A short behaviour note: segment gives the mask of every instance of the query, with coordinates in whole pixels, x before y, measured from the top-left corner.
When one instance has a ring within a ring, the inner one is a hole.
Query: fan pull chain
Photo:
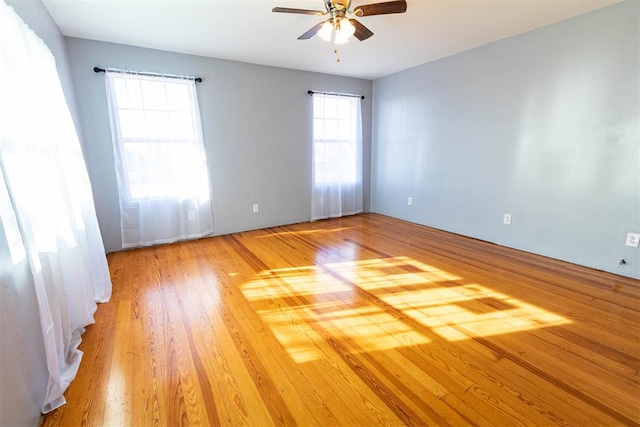
[[[334,47],[334,52],[336,55],[336,62],[340,62],[340,58],[339,56],[337,46],[335,49]]]

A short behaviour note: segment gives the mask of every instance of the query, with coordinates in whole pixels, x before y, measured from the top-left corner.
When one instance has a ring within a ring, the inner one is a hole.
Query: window
[[[112,74],[111,79],[114,97],[112,100],[118,147],[120,151],[119,159],[124,173],[123,182],[127,196],[131,200],[142,199],[183,198],[197,196],[202,189],[199,184],[198,168],[193,166],[201,164],[202,150],[197,113],[192,80],[123,74]]]
[[[204,146],[194,79],[143,75],[107,70],[106,75],[108,101],[119,195],[122,238],[122,247],[127,248],[174,242],[178,240],[201,237],[213,232],[213,223]]]
[[[313,98],[313,152],[312,175],[313,186],[312,191],[312,220],[353,214],[361,212],[363,207],[362,186],[362,162],[361,111],[361,97],[314,93]]]
[[[356,182],[356,144],[358,128],[357,123],[357,114],[359,99],[352,97],[345,97],[321,95],[313,95],[313,111],[314,121],[313,125],[314,151],[314,183],[318,185],[335,184],[339,183],[346,184]]]

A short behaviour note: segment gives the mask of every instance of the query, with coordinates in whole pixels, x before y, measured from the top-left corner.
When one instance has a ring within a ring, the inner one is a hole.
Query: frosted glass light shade
[[[347,42],[349,37],[350,37],[355,33],[355,28],[347,18],[341,18],[336,24],[335,34],[335,38],[334,43],[337,44],[343,44]]]
[[[355,26],[351,23],[349,19],[345,18],[342,18],[340,22],[340,32],[344,34],[347,38],[351,36],[355,33]]]
[[[319,38],[325,41],[330,42],[331,40],[333,28],[333,24],[332,24],[331,20],[327,20],[322,26],[318,33]]]
[[[337,32],[336,31],[335,41],[334,39],[334,44],[338,45],[347,43],[348,39],[348,35],[346,38],[345,36],[340,34]]]

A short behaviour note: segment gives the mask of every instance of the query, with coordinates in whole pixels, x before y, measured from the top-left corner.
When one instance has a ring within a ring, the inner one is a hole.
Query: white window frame
[[[314,186],[328,186],[340,184],[345,185],[357,183],[358,163],[358,149],[357,145],[358,137],[358,127],[355,103],[360,101],[351,96],[329,95],[314,95],[313,114],[313,156],[314,168],[313,180]],[[332,160],[319,160],[322,148],[327,148],[334,144],[340,146],[337,154],[339,158]],[[327,163],[336,163],[336,174],[323,177],[319,174],[328,170]],[[334,111],[327,105],[327,101],[331,102],[334,99],[338,105]],[[347,114],[340,114],[345,112],[347,103],[349,105]],[[349,170],[344,171],[346,163]],[[330,128],[336,132],[326,131]],[[342,176],[336,175],[342,171]]]
[[[362,138],[361,100],[358,96],[320,93],[314,93],[312,109],[313,134],[312,145],[312,174],[311,221],[315,220],[356,214],[363,211]]]
[[[116,164],[120,176],[119,183],[119,189],[123,194],[126,201],[137,202],[153,200],[173,200],[200,195],[203,190],[198,186],[190,187],[191,194],[174,193],[137,195],[132,192],[132,174],[138,172],[131,164],[134,160],[127,153],[127,149],[138,144],[184,144],[184,148],[190,148],[197,157],[205,159],[204,146],[200,120],[199,111],[192,109],[177,109],[168,104],[166,109],[150,108],[143,106],[121,106],[117,94],[114,99],[109,95],[109,101],[112,112],[141,112],[145,115],[152,113],[159,113],[166,112],[170,118],[172,114],[189,114],[192,128],[192,136],[188,138],[173,138],[169,136],[158,136],[152,137],[144,136],[126,137],[123,133],[123,128],[120,114],[111,114],[112,128],[114,134],[114,152]],[[181,85],[188,86],[193,84],[187,79],[160,76],[136,75],[127,74],[128,79],[134,78],[141,81],[158,82],[171,85]],[[189,105],[197,104],[195,90],[189,90]],[[111,77],[115,80],[124,78],[113,72]],[[145,94],[143,90],[141,95],[144,104]],[[152,186],[154,182],[147,182],[147,186]],[[149,154],[158,154],[150,149]],[[185,173],[190,172],[185,167]]]
[[[195,83],[193,78],[158,76],[108,69],[106,73],[106,87],[119,197],[122,240],[122,248],[128,248],[169,243],[182,240],[202,237],[213,233],[213,218],[209,186],[209,179]]]

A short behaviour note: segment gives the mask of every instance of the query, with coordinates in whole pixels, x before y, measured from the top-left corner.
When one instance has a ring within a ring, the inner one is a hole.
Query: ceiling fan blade
[[[355,8],[353,13],[358,17],[365,16],[388,14],[401,13],[406,12],[407,8],[406,0],[396,0],[387,2],[371,4],[359,6]]]
[[[350,19],[349,21],[354,25],[355,29],[354,38],[355,36],[358,40],[363,41],[369,38],[375,34],[371,31],[365,26],[355,19]]]
[[[292,8],[278,7],[273,7],[272,12],[282,13],[301,14],[312,15],[316,15],[320,16],[325,14],[325,12],[315,10],[301,9]]]
[[[299,35],[298,40],[304,40],[309,39],[315,35],[320,29],[324,23],[325,22],[320,22],[306,32],[300,36]]]

